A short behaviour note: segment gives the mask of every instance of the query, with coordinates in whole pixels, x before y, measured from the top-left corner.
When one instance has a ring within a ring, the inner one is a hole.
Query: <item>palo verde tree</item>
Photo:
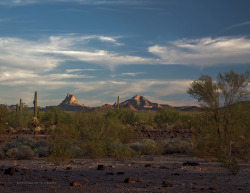
[[[213,81],[209,75],[202,75],[197,81],[193,81],[190,86],[187,92],[189,94],[199,102],[206,110],[206,122],[203,121],[203,128],[210,127],[209,131],[203,140],[213,140],[218,142],[212,144],[217,147],[210,147],[212,148],[216,148],[221,150],[229,145],[228,152],[231,156],[231,142],[236,140],[236,136],[244,137],[241,132],[242,128],[245,128],[245,132],[249,132],[245,124],[245,123],[250,117],[248,119],[249,113],[249,92],[247,89],[249,83],[250,77],[249,70],[241,74],[235,72],[232,70],[223,74],[219,73],[218,72],[217,81]],[[214,131],[215,135],[211,135]],[[239,137],[237,140],[240,141]]]

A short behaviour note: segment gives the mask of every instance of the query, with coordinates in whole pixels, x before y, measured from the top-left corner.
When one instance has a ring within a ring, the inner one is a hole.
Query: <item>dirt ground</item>
[[[238,175],[231,175],[227,169],[219,166],[219,162],[207,161],[181,154],[173,154],[162,156],[142,156],[124,161],[118,161],[114,159],[75,159],[62,165],[57,166],[42,159],[26,160],[0,160],[0,192],[6,192],[10,193],[19,192],[36,192],[41,193],[56,192],[60,193],[69,192],[106,193],[112,193],[153,192],[157,193],[164,192],[211,192],[215,193],[219,192],[232,193],[240,192],[245,193],[250,192],[250,163],[239,162],[241,170]],[[194,161],[200,164],[197,166],[192,166],[182,165],[187,161]],[[6,169],[13,167],[11,174],[7,174]],[[129,183],[123,182],[130,177]],[[98,165],[104,165],[99,168],[104,170],[98,170]],[[73,181],[75,183],[70,185]]]

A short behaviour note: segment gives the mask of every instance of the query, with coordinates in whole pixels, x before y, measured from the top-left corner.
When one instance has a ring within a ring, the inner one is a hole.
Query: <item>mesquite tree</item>
[[[243,101],[249,101],[249,96],[248,85],[250,81],[250,75],[249,70],[242,74],[234,72],[232,69],[230,72],[225,72],[224,74],[218,73],[217,81],[213,81],[209,75],[202,75],[197,81],[193,81],[190,86],[187,92],[189,94],[199,102],[207,111],[212,118],[215,123],[213,126],[216,127],[217,133],[219,140],[225,139],[224,140],[225,143],[229,144],[228,154],[231,155],[231,144],[233,137],[228,135],[234,130],[240,129],[239,119],[242,116],[247,116],[247,113],[243,115],[242,114],[244,111],[242,109]],[[249,103],[246,103],[243,107],[246,107],[247,111],[249,111]]]

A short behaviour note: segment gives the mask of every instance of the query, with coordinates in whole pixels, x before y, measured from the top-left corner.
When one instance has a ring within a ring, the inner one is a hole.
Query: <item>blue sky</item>
[[[241,73],[250,68],[250,0],[211,0],[207,1],[195,0],[0,0],[0,104],[16,104],[20,98],[31,107],[35,89],[38,91],[38,105],[42,106],[59,104],[64,98],[68,92],[75,95],[79,102],[88,106],[98,106],[106,103],[113,104],[118,96],[123,101],[137,94],[142,95],[152,101],[177,106],[198,104],[186,92],[191,82],[197,79],[203,74],[208,74],[215,78],[218,72],[225,72],[231,69]]]

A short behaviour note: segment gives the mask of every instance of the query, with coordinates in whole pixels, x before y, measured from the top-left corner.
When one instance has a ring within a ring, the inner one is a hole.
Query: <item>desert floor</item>
[[[219,163],[212,161],[207,161],[181,154],[173,154],[162,156],[141,156],[125,161],[118,161],[114,159],[75,159],[57,166],[42,159],[24,160],[0,160],[0,192],[56,192],[60,193],[67,192],[87,192],[100,193],[105,192],[109,193],[116,192],[168,192],[223,192],[227,193],[234,192],[250,192],[250,163],[239,162],[241,170],[237,175],[230,174],[228,170],[220,166]],[[200,164],[197,166],[182,165],[188,161],[194,161]],[[11,167],[14,168],[9,175],[6,169]],[[102,170],[98,170],[98,165],[103,165]],[[129,183],[123,182],[130,177]],[[73,184],[69,183],[76,182]]]

